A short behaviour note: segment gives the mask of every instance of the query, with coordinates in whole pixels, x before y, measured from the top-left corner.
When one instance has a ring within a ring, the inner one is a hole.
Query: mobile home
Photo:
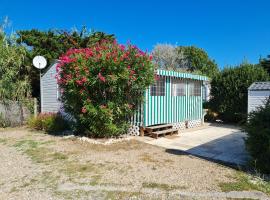
[[[145,100],[136,113],[130,121],[131,125],[129,132],[136,135],[143,131],[149,131],[157,129],[163,133],[169,132],[171,130],[175,130],[200,126],[203,122],[204,115],[203,110],[203,96],[202,89],[204,86],[204,82],[208,81],[207,77],[203,76],[164,70],[157,70],[157,81],[144,91]],[[57,112],[61,111],[61,105],[59,89],[55,78],[56,72],[56,63],[51,65],[43,75],[41,79],[41,83],[42,87],[41,92],[41,112]]]

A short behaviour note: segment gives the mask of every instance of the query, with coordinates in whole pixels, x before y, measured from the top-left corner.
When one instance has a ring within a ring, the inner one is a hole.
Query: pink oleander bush
[[[62,93],[61,97],[65,108],[75,118],[76,124],[75,128],[78,133],[93,137],[106,137],[117,136],[127,131],[127,121],[136,109],[139,103],[143,101],[143,92],[154,80],[154,67],[152,63],[152,56],[142,51],[135,46],[129,44],[126,46],[113,42],[103,41],[89,48],[79,49],[71,49],[60,57],[60,61],[57,67],[57,79],[61,89]]]
[[[40,113],[37,117],[33,117],[28,120],[28,126],[33,129],[38,130],[42,130],[49,133],[54,133],[63,131],[69,129],[69,124],[60,114],[56,113]]]

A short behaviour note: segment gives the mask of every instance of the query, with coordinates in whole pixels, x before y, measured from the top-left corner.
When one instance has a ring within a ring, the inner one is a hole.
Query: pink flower
[[[100,108],[103,109],[108,107],[105,105],[101,105]]]
[[[82,84],[83,83],[87,82],[87,78],[85,77],[84,76],[81,80]]]
[[[99,72],[98,77],[102,82],[106,82],[106,80],[104,76],[100,73]]]
[[[81,80],[76,80],[77,85],[81,86],[83,84]]]
[[[84,107],[82,107],[81,111],[82,113],[86,113],[87,111],[88,110]]]

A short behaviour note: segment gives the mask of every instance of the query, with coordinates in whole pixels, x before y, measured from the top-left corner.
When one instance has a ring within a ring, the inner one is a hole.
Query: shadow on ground
[[[209,161],[214,162],[228,166],[233,167],[239,167],[243,168],[248,162],[250,158],[245,148],[244,139],[246,137],[245,133],[240,131],[219,138],[197,146],[191,148],[187,150],[183,150],[168,148],[165,151],[168,153],[178,155],[192,155]]]

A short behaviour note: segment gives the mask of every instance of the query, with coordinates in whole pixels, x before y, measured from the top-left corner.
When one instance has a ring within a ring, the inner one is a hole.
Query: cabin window
[[[183,80],[179,79],[172,79],[172,96],[185,96],[186,94],[185,82]]]
[[[151,96],[165,96],[165,79],[166,78],[162,77],[159,76],[155,83],[151,86],[150,90]]]
[[[190,82],[189,85],[189,96],[201,96],[201,86],[200,82]]]

